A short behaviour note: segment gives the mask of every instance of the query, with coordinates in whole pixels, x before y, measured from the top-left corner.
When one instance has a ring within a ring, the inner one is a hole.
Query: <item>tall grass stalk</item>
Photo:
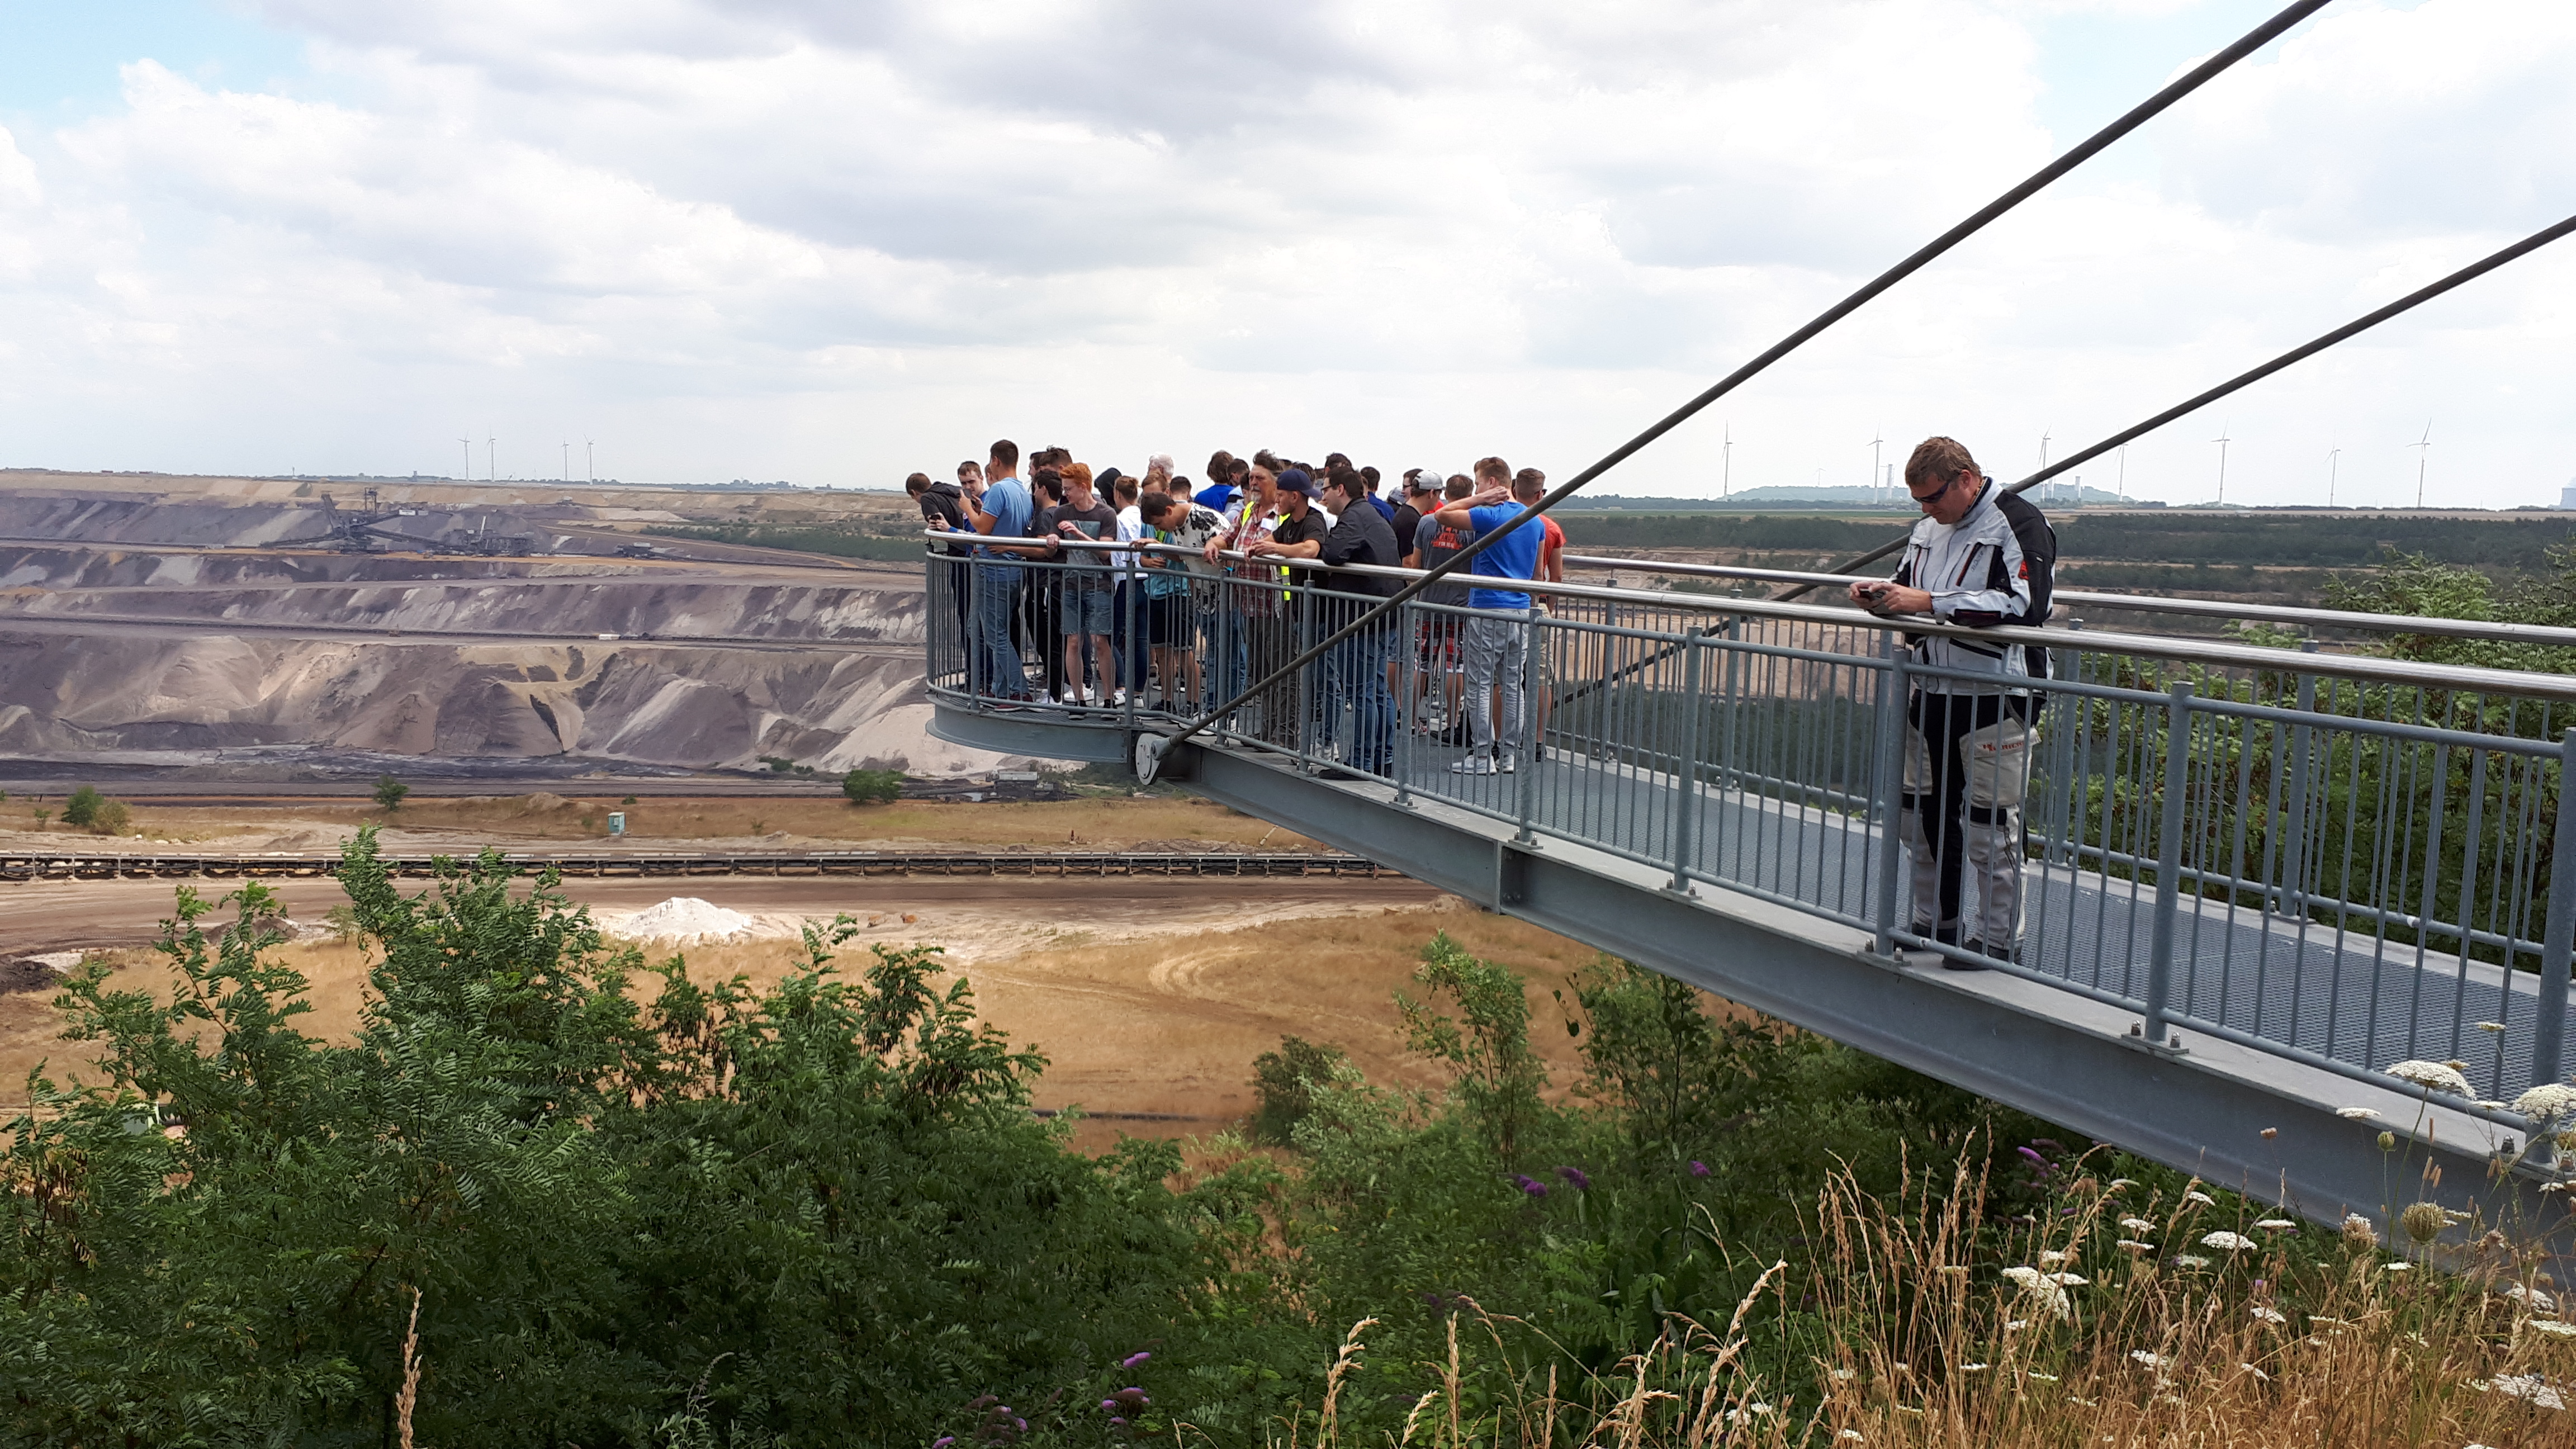
[[[1962,1162],[1943,1177],[1909,1171],[1894,1194],[1872,1197],[1848,1171],[1835,1174],[1815,1204],[1812,1259],[1763,1271],[1721,1334],[1676,1313],[1649,1348],[1560,1390],[1561,1357],[1507,1347],[1545,1340],[1527,1323],[1462,1301],[1450,1320],[1446,1357],[1420,1366],[1428,1390],[1410,1407],[1398,1443],[1531,1449],[2075,1449],[2079,1446],[2333,1445],[2337,1449],[2576,1443],[2576,1324],[2561,1325],[2554,1286],[2535,1260],[2492,1234],[2445,1272],[2390,1259],[2362,1232],[2329,1242],[2281,1224],[2237,1224],[2192,1183],[2171,1203],[2139,1184],[2076,1174],[2047,1213],[1990,1216],[1983,1178]],[[1341,1449],[1335,1399],[1370,1320],[1353,1327],[1334,1368],[1315,1449]],[[1485,1328],[1501,1361],[1482,1365],[1461,1352],[1460,1318]],[[1781,1347],[1812,1346],[1803,1366],[1783,1373]],[[1494,1369],[1528,1393],[1491,1393]]]

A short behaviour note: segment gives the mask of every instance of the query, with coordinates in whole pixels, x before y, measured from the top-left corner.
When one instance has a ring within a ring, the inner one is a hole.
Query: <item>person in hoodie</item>
[[[2019,947],[2024,846],[2020,808],[2032,742],[2033,682],[2048,677],[2047,651],[2016,642],[1927,633],[1908,636],[1914,668],[1942,672],[1917,674],[1908,705],[1909,734],[1898,825],[1911,865],[1912,931],[1939,944],[1962,946],[1970,956],[2014,961]],[[1963,444],[1935,436],[1917,446],[1903,470],[1908,489],[1925,515],[1915,526],[1893,578],[1852,585],[1852,600],[1879,616],[1923,616],[1972,630],[2007,625],[2039,627],[2049,618],[2057,548],[2054,532],[2039,509],[1985,477]],[[1975,961],[1944,955],[1945,966],[1981,970]]]
[[[924,473],[915,472],[906,479],[906,492],[917,502],[928,529],[972,535],[975,531],[967,519],[965,494],[958,484],[933,480]],[[964,639],[971,610],[970,570],[963,564],[948,565],[949,585],[960,626],[960,637]],[[965,558],[970,551],[964,544],[943,545],[947,558]]]

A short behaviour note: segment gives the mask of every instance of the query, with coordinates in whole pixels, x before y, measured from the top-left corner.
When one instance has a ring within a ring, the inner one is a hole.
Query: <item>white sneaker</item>
[[[1122,707],[1127,703],[1127,691],[1123,686],[1114,691],[1110,703]]]
[[[1500,773],[1516,773],[1517,763],[1517,756],[1507,754],[1500,757]]]
[[[1061,703],[1069,707],[1080,707],[1084,703],[1082,691],[1079,687],[1068,687],[1062,691],[1060,698]]]
[[[1449,772],[1467,775],[1491,775],[1498,772],[1493,758],[1482,755],[1471,755],[1451,763],[1448,767]]]

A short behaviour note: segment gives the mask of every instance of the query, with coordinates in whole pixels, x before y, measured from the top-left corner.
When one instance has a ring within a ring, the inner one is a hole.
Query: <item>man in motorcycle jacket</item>
[[[2037,706],[2032,684],[2048,676],[2047,650],[2014,642],[1930,633],[1906,636],[1915,670],[1912,691],[1899,829],[1911,865],[1912,931],[1975,956],[2012,960],[2019,946],[2024,842],[2020,808],[2028,774]],[[1963,444],[1936,436],[1917,446],[1904,469],[1908,489],[1922,511],[1892,579],[1854,584],[1852,601],[1882,616],[1921,615],[1968,629],[2043,624],[2049,616],[2056,548],[2054,532],[2039,509],[1984,476]],[[1944,965],[1978,970],[1975,962],[1945,955]]]

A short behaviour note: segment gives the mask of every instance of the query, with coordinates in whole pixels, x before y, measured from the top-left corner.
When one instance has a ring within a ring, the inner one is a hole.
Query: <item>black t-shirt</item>
[[[1095,501],[1089,509],[1079,508],[1069,502],[1045,510],[1040,514],[1037,527],[1039,534],[1052,538],[1059,537],[1058,523],[1073,522],[1082,536],[1097,539],[1115,539],[1117,535],[1118,513],[1095,495]],[[1095,568],[1106,568],[1106,555],[1099,550],[1067,548],[1057,556],[1067,564]]]
[[[1393,517],[1390,521],[1392,535],[1396,542],[1399,555],[1410,553],[1413,548],[1421,514],[1411,503],[1401,503],[1396,506]]]
[[[962,491],[956,484],[934,483],[917,500],[927,525],[952,531],[971,531],[966,520]],[[962,556],[968,552],[965,546],[951,544],[946,551],[952,556]]]

